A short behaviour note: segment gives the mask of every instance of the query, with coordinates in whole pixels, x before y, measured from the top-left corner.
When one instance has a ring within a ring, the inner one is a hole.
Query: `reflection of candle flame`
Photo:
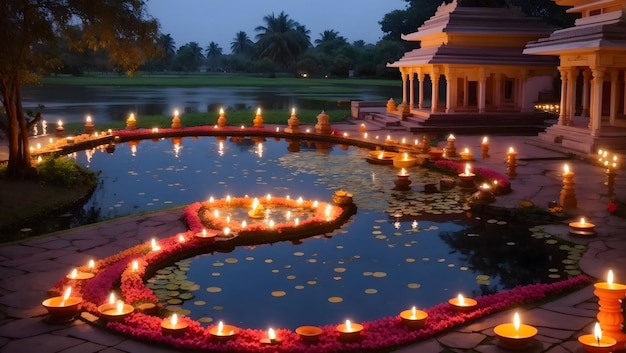
[[[459,306],[460,305],[465,305],[465,299],[462,294],[459,294],[457,298]]]
[[[122,314],[123,312],[124,306],[124,302],[120,300],[120,301],[117,302],[116,308],[117,314]]]
[[[352,326],[350,320],[346,320],[345,324],[345,328],[347,332],[352,332]]]
[[[410,318],[413,320],[417,319],[416,318],[416,308],[414,305],[411,310],[411,313]]]
[[[175,327],[176,326],[178,322],[178,318],[177,314],[173,314],[170,319],[170,321],[171,325]]]
[[[401,168],[400,174],[398,175],[404,176],[408,175],[406,170],[405,168]]]
[[[602,331],[599,322],[596,322],[593,332],[594,332],[594,336],[596,339],[598,343],[598,347],[600,344],[600,342],[602,338]]]
[[[299,218],[296,218],[294,221],[295,225],[298,226],[299,224]]]
[[[514,317],[513,324],[516,331],[518,331],[520,328],[521,322],[519,314],[516,312],[515,311]]]
[[[607,282],[609,285],[613,284],[614,278],[613,271],[611,270],[609,270],[607,276]]]
[[[245,228],[247,225],[247,223],[244,219],[241,224],[241,228]]]
[[[272,341],[276,340],[276,335],[273,329],[274,328],[269,328],[268,333],[268,338]]]
[[[109,304],[114,304],[116,300],[115,294],[112,291],[109,297]]]

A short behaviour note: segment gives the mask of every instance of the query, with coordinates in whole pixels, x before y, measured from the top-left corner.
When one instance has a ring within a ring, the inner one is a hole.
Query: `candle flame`
[[[383,159],[384,155],[384,151],[381,151],[378,155],[378,159]]]
[[[202,232],[202,236],[205,237],[207,236],[207,232],[206,229],[203,229]]]
[[[269,201],[271,200],[271,195],[269,194],[266,195],[266,200]]]
[[[405,168],[401,168],[401,170],[400,175],[405,176],[407,175],[407,172]]]
[[[368,137],[368,133],[364,133],[363,137],[364,135],[364,139],[367,139]]]
[[[226,236],[228,236],[230,233],[230,229],[229,227],[225,227],[223,230],[223,234]]]
[[[179,111],[177,110],[175,110],[174,113],[175,116],[178,116],[179,115]]]
[[[224,113],[224,109],[222,108],[220,108],[219,113],[221,115],[225,114]]]
[[[114,304],[116,300],[115,294],[112,292],[111,291],[109,298],[109,304]]]
[[[58,127],[63,127],[63,123],[60,119],[58,122]]]
[[[269,220],[269,227],[270,229],[274,228],[274,226],[275,224],[273,220]]]
[[[261,115],[261,109],[262,108],[258,107],[256,113],[257,115]]]
[[[584,217],[581,217],[580,222],[581,225],[585,225],[586,223],[586,221]]]
[[[92,122],[92,120],[90,116],[88,115],[86,118],[86,122],[88,123]]]
[[[466,163],[464,171],[465,176],[466,175],[470,175],[471,173],[471,167],[469,163]]]
[[[181,243],[185,242],[185,238],[181,233],[178,238],[178,241]]]
[[[467,147],[464,149],[464,153],[469,153],[469,149]]]
[[[130,113],[128,120],[129,121],[135,121],[135,117],[133,113]]]
[[[223,326],[224,326],[222,321],[221,320],[218,324],[217,333],[219,335],[221,335],[223,330]]]
[[[256,198],[254,198],[252,204],[252,209],[255,210],[259,207],[260,203],[258,199]]]
[[[602,331],[599,322],[596,322],[595,326],[594,324],[594,331],[593,329],[594,336],[598,342],[600,342],[602,338]]]
[[[124,302],[121,300],[119,300],[116,305],[116,308],[117,314],[122,314],[124,310]]]
[[[462,294],[460,294],[457,296],[458,304],[461,305],[465,305],[465,299]]]
[[[299,225],[299,218],[295,218],[294,222],[296,227],[297,226]]]
[[[66,288],[66,289],[63,296],[63,302],[67,301],[70,297],[72,289],[71,285],[70,287]]]
[[[245,228],[247,225],[247,223],[244,219],[241,224],[241,228]]]
[[[319,207],[318,206],[318,202],[316,199],[313,203],[312,207],[315,208]]]
[[[610,284],[608,285],[613,284],[614,278],[613,271],[611,270],[609,270],[607,276],[607,283]]]
[[[133,260],[132,265],[132,269],[131,267],[132,272],[137,272],[138,270],[138,262],[137,260]]]
[[[214,217],[217,218],[219,217],[219,212],[216,208],[216,210],[214,210]]]
[[[91,260],[89,260],[88,264],[88,268],[90,271],[94,270],[95,267],[95,263],[93,259]]]
[[[515,153],[514,149],[512,148],[514,147],[510,147],[509,149],[509,153]]]
[[[269,328],[268,331],[268,337],[270,340],[274,340],[276,339],[276,335],[273,329],[274,328]]]
[[[178,318],[177,314],[173,314],[170,319],[170,322],[172,326],[176,326],[178,322]]]
[[[214,202],[214,197],[211,196],[209,199],[209,202],[212,203]]]
[[[345,327],[346,331],[351,332],[352,330],[352,326],[350,320],[346,320],[345,325]]]
[[[408,160],[408,153],[405,152],[403,155],[403,158],[405,161]]]
[[[157,251],[161,249],[159,245],[157,244],[156,239],[152,238],[151,241],[151,245],[152,251]]]
[[[488,143],[488,139],[487,136],[484,136],[482,140],[483,145],[484,144],[487,144]]]
[[[448,140],[454,140],[455,138],[456,137],[452,134],[451,133],[448,137]]]
[[[416,308],[414,305],[411,310],[411,314],[410,318],[413,319],[417,318],[416,317]]]
[[[516,312],[515,311],[513,322],[514,327],[517,332],[520,328],[521,322],[519,314]]]
[[[71,279],[76,279],[77,275],[77,271],[78,272],[76,268],[75,268],[71,271],[70,276]]]
[[[564,174],[569,174],[570,172],[569,165],[567,164],[565,164],[563,170],[564,170]]]

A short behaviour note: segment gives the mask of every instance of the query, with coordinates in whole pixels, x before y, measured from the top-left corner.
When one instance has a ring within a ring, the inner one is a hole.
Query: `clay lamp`
[[[361,337],[361,331],[363,330],[363,326],[359,324],[355,323],[351,323],[350,320],[346,320],[344,324],[337,325],[337,330],[340,336],[339,337],[341,341],[348,342],[358,341]]]
[[[411,309],[402,311],[399,315],[401,319],[403,324],[410,329],[413,330],[422,328],[428,315],[426,312],[419,310],[418,311],[414,305]]]
[[[451,298],[448,302],[455,307],[458,311],[462,312],[466,312],[471,311],[475,309],[477,305],[477,301],[471,298],[466,298],[461,294],[460,294],[455,298]]]
[[[107,321],[121,321],[129,315],[134,311],[134,307],[132,305],[126,304],[121,300],[115,300],[115,296],[112,292],[110,296],[108,302],[98,307],[98,311],[103,319]]]
[[[224,325],[222,321],[220,321],[217,326],[212,327],[209,331],[212,337],[220,341],[225,341],[235,337],[239,332],[239,328],[235,326],[231,325]]]
[[[498,325],[494,328],[494,332],[499,340],[499,346],[506,349],[521,350],[528,348],[533,345],[533,340],[538,331],[536,328],[530,325],[522,324],[518,313],[516,312],[514,315],[513,323],[507,323]]]
[[[71,280],[85,280],[94,277],[93,273],[78,271],[75,267],[70,273],[66,275],[66,279],[67,278]]]
[[[296,328],[295,332],[298,334],[301,341],[309,343],[313,342],[317,342],[319,340],[319,336],[323,333],[322,329],[316,326],[301,326],[297,328]]]
[[[68,287],[65,291],[63,296],[52,297],[43,301],[42,304],[48,312],[47,320],[53,323],[62,323],[71,321],[80,309],[80,305],[83,299],[79,297],[71,297],[72,287]]]
[[[473,159],[473,154],[468,148],[464,148],[464,150],[460,152],[460,155],[463,160],[468,161],[472,161]]]
[[[164,319],[161,324],[162,333],[165,335],[169,335],[178,337],[182,336],[186,332],[188,328],[188,324],[184,322],[180,321],[177,314],[174,314],[169,318]]]
[[[273,328],[269,328],[267,337],[261,339],[260,341],[262,344],[273,345],[280,344],[282,340],[278,338]]]
[[[602,331],[598,322],[595,323],[593,334],[584,335],[579,337],[578,340],[581,344],[586,352],[593,353],[606,353],[613,352],[618,342],[613,338],[602,335]]]
[[[579,221],[569,223],[569,230],[570,234],[582,236],[591,236],[595,235],[595,224],[586,221],[585,217],[581,217]]]
[[[197,238],[204,239],[209,239],[214,237],[217,235],[213,232],[207,232],[206,228],[205,230],[204,228],[201,232],[195,233],[195,237]]]

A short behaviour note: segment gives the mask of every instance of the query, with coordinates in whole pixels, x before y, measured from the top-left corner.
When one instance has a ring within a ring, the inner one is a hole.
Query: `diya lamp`
[[[473,188],[474,186],[475,174],[471,172],[471,167],[469,163],[466,163],[464,170],[464,172],[459,174],[458,175],[460,179],[460,186],[466,188]]]
[[[516,161],[518,152],[515,151],[513,147],[510,147],[508,151],[507,152],[507,163],[513,162]]]
[[[125,303],[121,300],[116,300],[114,293],[111,293],[108,302],[99,306],[98,311],[103,319],[107,321],[121,321],[129,315],[134,311],[134,307],[131,305]]]
[[[136,128],[136,121],[135,117],[133,113],[131,113],[126,121],[126,129],[129,130],[135,130]]]
[[[409,185],[413,182],[409,179],[409,175],[404,167],[397,175],[397,179],[393,181],[395,185],[394,190],[403,191],[407,191],[411,189]]]
[[[464,150],[460,152],[460,155],[462,159],[466,161],[470,161],[473,160],[473,154],[468,148],[464,148]]]
[[[46,299],[42,303],[48,312],[47,320],[53,323],[61,323],[69,321],[73,319],[80,309],[80,305],[83,299],[79,297],[71,297],[72,287],[67,287],[62,296],[58,296]]]
[[[289,127],[285,128],[285,132],[290,133],[298,133],[300,132],[299,125],[299,120],[296,114],[296,111],[293,107],[291,113],[290,117],[287,122]]]
[[[344,324],[338,325],[336,329],[339,333],[340,340],[347,342],[352,342],[361,339],[361,332],[363,329],[363,325],[356,323],[352,323],[350,320],[346,320]]]
[[[410,329],[415,330],[423,327],[426,319],[429,316],[426,312],[419,310],[418,311],[414,305],[411,309],[402,311],[399,315],[403,324]]]
[[[477,301],[471,298],[466,298],[461,294],[459,294],[456,298],[452,298],[448,300],[449,304],[453,305],[458,311],[464,312],[471,311],[475,309],[477,305]]]
[[[252,204],[251,208],[253,208],[248,212],[248,216],[252,218],[264,218],[265,216],[265,211],[263,206],[256,197],[255,199],[254,197]]]
[[[178,110],[175,110],[171,125],[171,128],[179,129],[182,128]]]
[[[309,343],[316,342],[319,340],[319,336],[323,333],[323,331],[320,327],[314,326],[301,326],[297,328],[296,328],[295,332],[298,334],[301,341]]]
[[[599,310],[597,317],[600,326],[606,335],[616,340],[618,344],[622,344],[626,343],[626,334],[622,332],[622,324],[624,321],[622,306],[622,301],[626,296],[626,285],[614,282],[613,270],[609,270],[607,276],[607,281],[594,284],[595,289],[594,293],[599,299]]]
[[[67,278],[71,280],[86,280],[94,277],[94,274],[90,272],[86,272],[80,271],[79,272],[77,268],[74,268],[70,273],[66,275],[66,279]]]
[[[614,338],[603,336],[602,331],[600,325],[597,321],[595,325],[594,324],[593,334],[589,334],[580,336],[578,340],[581,344],[586,352],[593,353],[606,353],[613,352],[617,344],[617,342]]]
[[[154,251],[160,251],[161,249],[160,244],[159,246],[156,240],[157,239],[152,238],[151,241],[151,250]]]
[[[456,139],[454,135],[450,134],[447,139],[447,143],[444,149],[447,156],[450,157],[456,157],[456,148],[455,143]]]
[[[481,155],[482,159],[485,159],[489,157],[489,142],[487,136],[484,136],[481,143]]]
[[[231,325],[224,325],[222,321],[220,321],[217,326],[212,327],[209,331],[212,337],[216,339],[221,341],[225,341],[235,337],[239,332],[239,328],[235,326]]]
[[[225,112],[223,108],[220,108],[219,112],[219,116],[217,122],[217,127],[222,127],[226,126],[226,119]]]
[[[88,115],[86,118],[85,124],[84,125],[85,129],[85,133],[91,135],[94,133],[94,125],[90,116]]]
[[[202,231],[195,234],[195,237],[202,239],[209,239],[215,237],[215,233],[214,232],[208,233],[210,232],[207,232],[206,228],[202,230]]]
[[[366,130],[366,126],[363,122],[362,124],[360,124],[359,128],[359,132],[364,133],[368,130]]]
[[[74,144],[75,140],[76,139],[72,136],[68,136],[67,138],[66,136],[66,143],[70,145],[73,144]]]
[[[530,325],[522,324],[518,313],[516,312],[512,323],[507,323],[498,325],[494,328],[494,332],[498,338],[498,345],[505,349],[522,350],[532,346],[534,338],[538,332],[536,328]]]
[[[261,114],[261,107],[257,108],[256,114],[253,120],[253,127],[258,128],[262,128],[263,126],[263,118]]]
[[[574,182],[573,180],[574,174],[566,163],[563,168],[563,186],[560,192],[560,196],[559,201],[563,208],[577,208],[577,201],[574,186]]]
[[[275,344],[280,344],[280,343],[282,340],[278,338],[273,328],[269,328],[267,337],[261,339],[260,342],[264,344],[274,345]]]
[[[417,161],[417,159],[406,152],[399,154],[392,160],[392,162],[394,167],[399,168],[408,168],[414,166]]]
[[[184,335],[188,328],[188,324],[179,320],[177,314],[174,314],[169,318],[164,319],[161,324],[162,332],[164,335],[180,336]]]
[[[570,234],[578,235],[583,236],[591,236],[595,235],[595,224],[586,221],[585,217],[581,217],[579,221],[575,222],[569,222],[569,230]]]
[[[64,135],[64,128],[63,123],[60,119],[57,124],[57,126],[55,130],[56,132],[56,136],[59,137],[63,137]]]

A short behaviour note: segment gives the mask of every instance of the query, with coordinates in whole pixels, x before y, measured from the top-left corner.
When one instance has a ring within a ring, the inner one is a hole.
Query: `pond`
[[[23,92],[23,105],[26,110],[35,108],[40,104],[46,106],[41,115],[50,123],[61,119],[65,122],[83,122],[86,115],[91,115],[100,122],[125,121],[130,112],[140,115],[170,114],[176,109],[185,112],[199,112],[216,111],[221,107],[232,109],[252,109],[260,106],[266,109],[283,109],[287,111],[294,106],[306,109],[315,109],[319,110],[336,108],[338,101],[362,100],[375,101],[385,101],[392,97],[401,97],[401,84],[396,87],[348,85],[344,87],[345,93],[334,92],[328,96],[318,93],[313,94],[297,93],[291,88],[269,87],[138,87],[47,85],[43,87],[26,87]]]
[[[220,141],[215,137],[184,138],[174,143],[169,139],[118,144],[114,155],[97,149],[76,153],[75,158],[92,169],[102,171],[102,183],[84,210],[100,219],[188,204],[213,197],[262,197],[268,194],[329,201],[335,190],[342,189],[353,193],[358,212],[342,227],[331,234],[318,235],[301,241],[235,248],[231,253],[212,253],[182,260],[158,270],[148,282],[167,309],[207,323],[219,320],[246,327],[266,328],[270,325],[293,328],[304,324],[321,325],[345,320],[366,321],[393,314],[412,306],[429,307],[462,293],[468,296],[483,295],[523,284],[561,280],[580,273],[577,265],[582,249],[561,243],[538,227],[510,224],[506,220],[485,218],[472,213],[465,201],[469,194],[458,187],[446,192],[424,194],[424,184],[437,182],[442,175],[417,166],[409,170],[413,182],[411,192],[392,191],[397,172],[393,167],[365,163],[368,151],[352,147],[333,146],[323,143],[300,141],[296,153],[292,144],[272,139],[235,141],[231,139]]]

